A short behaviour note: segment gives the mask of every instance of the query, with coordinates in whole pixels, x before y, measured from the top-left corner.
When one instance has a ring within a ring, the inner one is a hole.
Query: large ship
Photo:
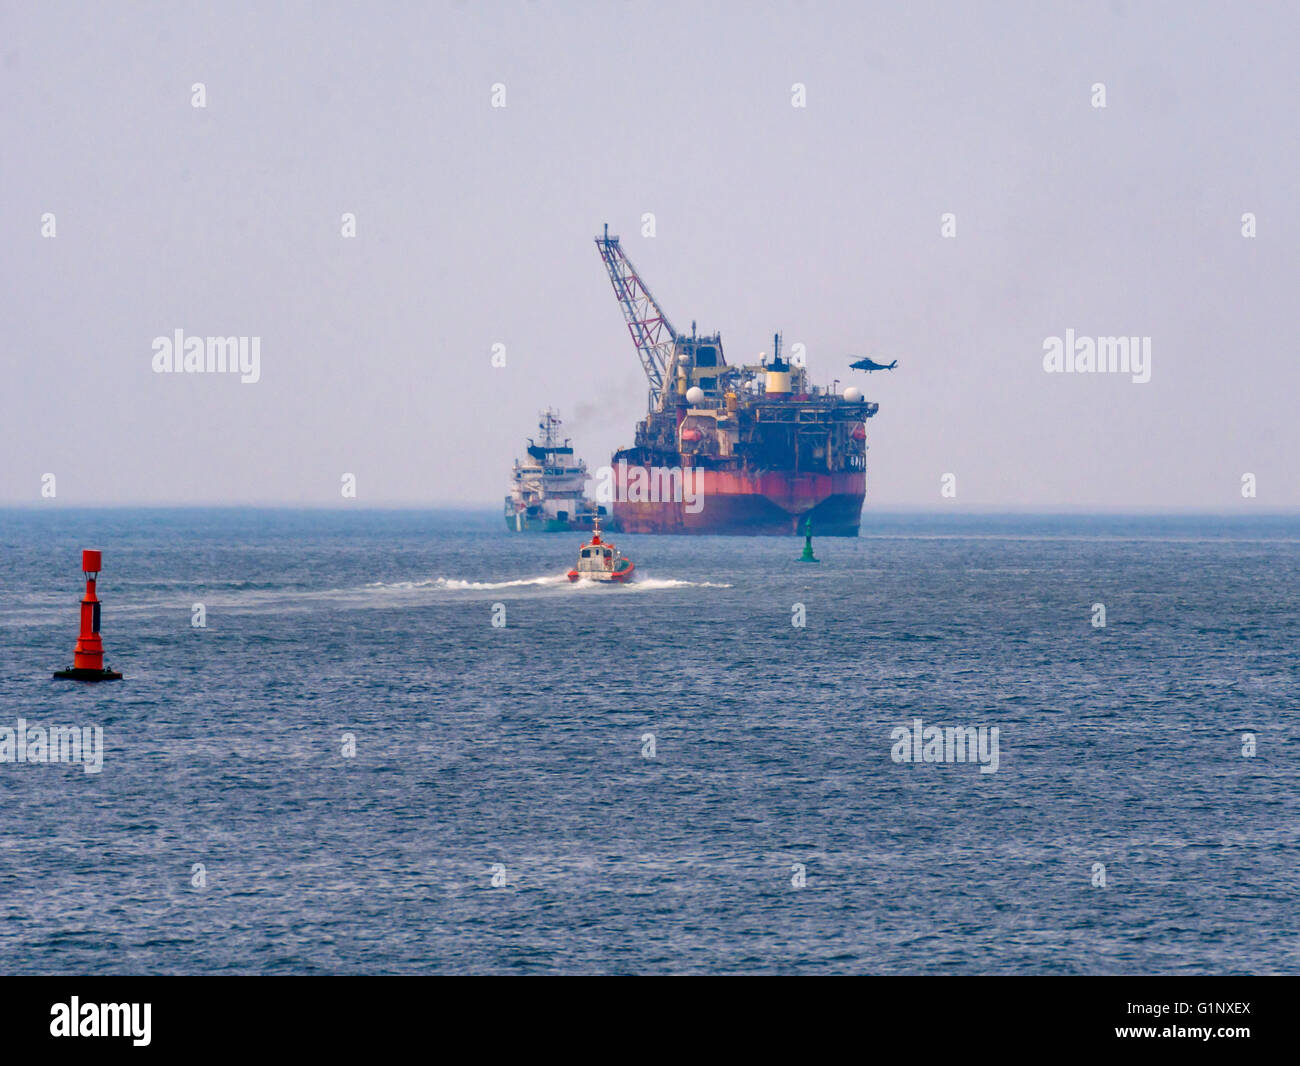
[[[805,529],[809,519],[817,536],[858,536],[866,488],[866,422],[879,408],[853,386],[841,392],[809,383],[806,368],[782,357],[780,334],[775,335],[771,359],[741,366],[726,363],[720,334],[677,333],[607,226],[597,244],[649,383],[648,412],[637,426],[634,445],[614,452],[612,468],[612,509],[624,532],[789,535]]]
[[[570,440],[560,436],[561,419],[549,408],[540,416],[538,438],[528,438],[525,459],[515,461],[511,493],[504,498],[504,515],[507,529],[518,532],[558,532],[593,529],[596,517],[606,515],[606,508],[586,498],[585,487],[588,476],[586,464],[576,457]],[[618,528],[614,520],[607,520],[606,528]]]

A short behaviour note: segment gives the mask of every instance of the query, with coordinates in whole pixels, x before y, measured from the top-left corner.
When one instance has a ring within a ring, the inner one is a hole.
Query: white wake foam
[[[492,582],[457,578],[439,577],[422,581],[372,582],[366,588],[387,591],[414,591],[423,590],[446,591],[480,591],[532,587],[539,588],[552,587],[581,589],[611,587],[649,591],[678,588],[731,588],[731,584],[666,578],[654,578],[639,574],[624,584],[600,582],[585,580],[571,582],[566,574]]]
[[[691,587],[696,588],[732,588],[730,583],[700,582],[678,579],[666,579],[643,577],[634,578],[629,587],[637,587],[648,590]]]
[[[568,582],[567,574],[561,574],[533,578],[494,582],[475,581],[463,579],[440,577],[422,581],[378,582],[370,583],[367,588],[398,591],[408,591],[425,589],[459,591],[489,590],[516,587],[561,585]]]

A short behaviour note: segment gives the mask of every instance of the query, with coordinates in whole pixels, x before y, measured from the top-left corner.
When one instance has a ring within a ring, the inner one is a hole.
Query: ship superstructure
[[[782,357],[780,333],[774,336],[772,355],[750,364],[727,364],[720,334],[677,333],[607,226],[596,242],[649,383],[648,412],[636,428],[635,443],[614,453],[614,515],[626,532],[663,533],[795,534],[810,517],[820,536],[857,536],[866,489],[866,420],[877,414],[878,404],[866,401],[854,386],[840,392],[810,383],[806,368]],[[653,485],[670,486],[672,471],[681,471],[677,482],[695,486],[695,500],[677,492],[653,492]]]
[[[561,437],[562,422],[556,413],[549,408],[540,416],[538,437],[528,439],[524,457],[514,463],[511,493],[504,498],[504,515],[507,529],[519,532],[556,532],[592,529],[595,516],[605,514],[605,509],[586,498],[585,489],[588,473],[585,463],[576,457],[570,439]]]

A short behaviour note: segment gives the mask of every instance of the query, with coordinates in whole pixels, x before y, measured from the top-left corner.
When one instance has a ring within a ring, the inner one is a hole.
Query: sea
[[[1195,974],[1300,972],[1300,516],[865,515],[861,538],[815,540],[816,564],[800,562],[802,538],[612,536],[636,562],[638,580],[627,588],[568,583],[581,534],[508,534],[497,511],[69,509],[0,510],[0,678],[0,826],[0,972],[23,974],[749,973],[758,974]],[[99,586],[106,660],[125,680],[95,685],[51,679],[72,662],[85,547],[104,551]],[[103,738],[99,764],[16,758],[19,720],[26,731],[70,725]],[[957,729],[979,731],[985,746],[967,759]]]

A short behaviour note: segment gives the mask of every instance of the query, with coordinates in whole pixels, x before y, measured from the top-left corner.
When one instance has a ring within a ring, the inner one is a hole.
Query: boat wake
[[[628,587],[635,588],[639,587],[648,591],[652,590],[678,588],[732,588],[731,584],[704,581],[700,582],[677,579],[661,579],[642,576],[633,580]]]
[[[372,582],[359,586],[323,589],[240,587],[199,586],[191,596],[153,595],[134,602],[111,604],[108,613],[144,616],[190,611],[194,602],[202,601],[209,610],[242,613],[306,612],[328,606],[339,609],[406,608],[482,593],[546,596],[563,592],[571,594],[621,594],[695,588],[712,589],[732,588],[728,583],[652,577],[640,574],[623,584],[586,580],[571,582],[566,573],[489,582],[447,577],[389,582]],[[41,594],[28,597],[29,602],[0,605],[0,628],[65,624],[67,615],[65,598]]]
[[[377,582],[370,583],[367,588],[383,590],[400,591],[433,590],[460,591],[478,591],[522,587],[560,586],[569,583],[565,574],[524,579],[490,582],[440,577],[423,581]]]
[[[650,591],[680,588],[731,588],[730,584],[704,581],[636,576],[626,583],[616,586],[611,583],[582,580],[571,582],[566,573],[557,575],[501,581],[477,581],[466,579],[442,577],[421,581],[406,581],[390,583],[377,582],[369,584],[367,588],[400,592],[425,590],[454,592],[461,591],[470,592],[533,588],[557,588],[575,590],[609,587]]]

